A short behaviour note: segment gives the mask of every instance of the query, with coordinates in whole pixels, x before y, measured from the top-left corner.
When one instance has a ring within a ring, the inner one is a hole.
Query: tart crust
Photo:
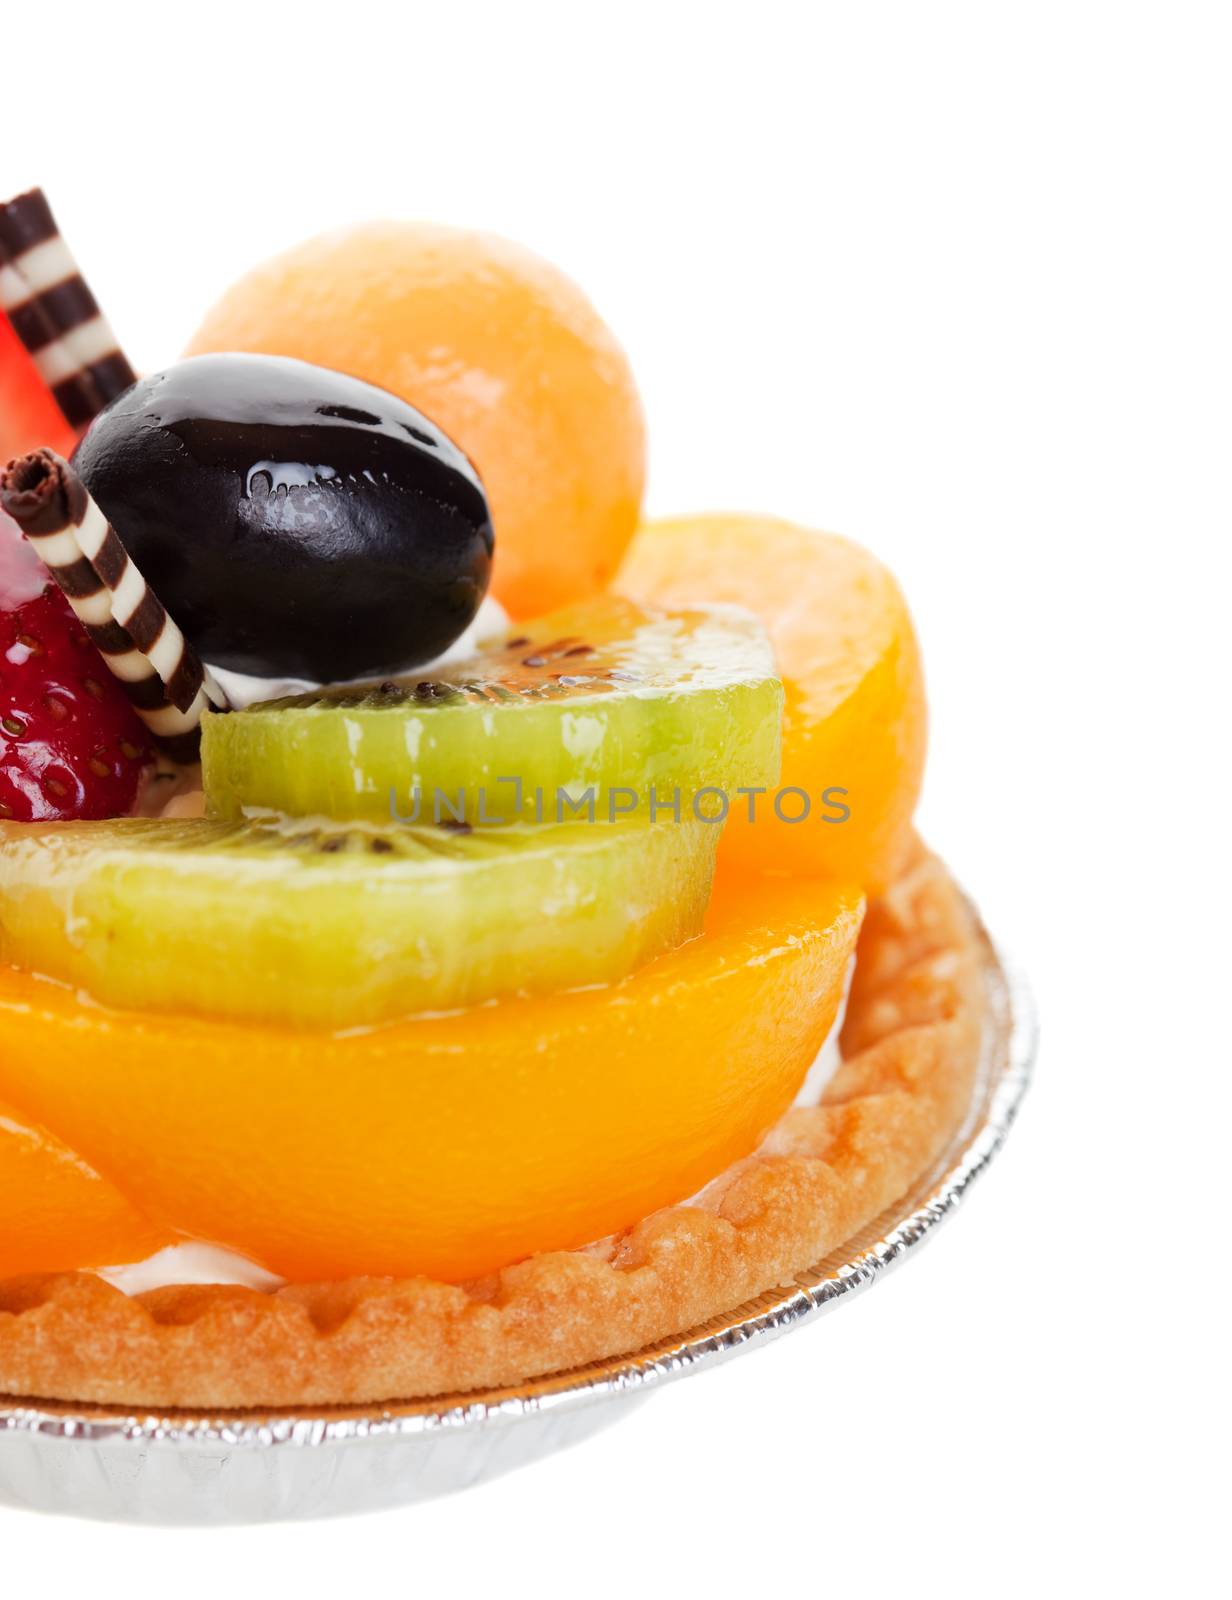
[[[732,1166],[691,1202],[657,1212],[623,1234],[580,1251],[543,1253],[472,1285],[458,1286],[423,1280],[356,1279],[263,1292],[228,1286],[167,1287],[130,1299],[91,1273],[27,1276],[0,1283],[0,1390],[12,1395],[140,1407],[255,1408],[404,1401],[513,1384],[628,1352],[696,1325],[789,1279],[835,1249],[902,1196],[951,1139],[971,1103],[986,1007],[976,927],[960,893],[941,862],[919,845],[897,882],[867,908],[840,1045],[843,1061],[817,1106],[789,1110],[754,1155]]]

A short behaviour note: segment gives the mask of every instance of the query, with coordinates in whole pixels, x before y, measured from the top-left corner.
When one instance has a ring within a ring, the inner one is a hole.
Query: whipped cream
[[[845,977],[843,991],[833,1025],[822,1047],[810,1068],[793,1102],[794,1107],[811,1107],[819,1104],[827,1085],[842,1063],[840,1037],[846,1014],[856,962],[854,953],[849,960]]]
[[[268,1292],[282,1286],[285,1281],[245,1257],[215,1245],[188,1241],[161,1249],[145,1261],[97,1269],[97,1275],[129,1297],[162,1287],[188,1285],[235,1285]]]
[[[258,677],[210,665],[211,673],[234,708],[242,709],[256,702],[312,692],[326,686],[309,680],[287,677]],[[506,632],[510,623],[507,614],[497,601],[490,597],[485,597],[472,623],[445,652],[433,660],[411,670],[426,674],[441,666],[465,658]],[[328,686],[341,687],[359,683],[378,681],[369,674],[361,678],[339,681]]]

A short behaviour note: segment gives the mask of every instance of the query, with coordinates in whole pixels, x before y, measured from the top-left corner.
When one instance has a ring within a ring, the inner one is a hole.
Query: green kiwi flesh
[[[268,815],[237,822],[210,820],[0,824],[0,959],[74,987],[106,1007],[177,1011],[258,1023],[338,1030],[386,1023],[427,1011],[448,1010],[514,994],[610,982],[701,931],[720,828],[703,823],[641,820],[481,829],[293,821]]]
[[[257,808],[293,815],[372,820],[565,821],[583,814],[609,818],[656,806],[654,813],[717,814],[722,800],[698,791],[718,789],[736,807],[739,787],[770,787],[778,780],[783,697],[766,634],[752,615],[730,606],[655,611],[610,596],[518,627],[501,644],[430,674],[295,696],[203,718],[203,781],[211,814],[235,818]]]

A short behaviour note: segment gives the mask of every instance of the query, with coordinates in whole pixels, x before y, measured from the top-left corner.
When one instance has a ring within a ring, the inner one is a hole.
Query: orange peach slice
[[[703,936],[609,987],[522,998],[349,1035],[324,1036],[195,1019],[86,1008],[69,991],[10,970],[0,971],[0,1089],[108,1171],[123,1172],[126,1188],[151,1216],[188,1235],[227,1245],[294,1280],[378,1273],[468,1279],[539,1251],[583,1245],[687,1196],[757,1144],[791,1101],[834,1020],[863,911],[859,891],[768,878],[720,886]],[[12,1227],[24,1229],[22,1206],[14,1202]]]
[[[894,577],[868,551],[845,539],[767,517],[716,514],[651,522],[640,530],[615,581],[618,590],[641,601],[672,604],[700,600],[735,602],[757,612],[770,634],[785,689],[783,765],[777,808],[775,795],[743,796],[732,812],[723,841],[722,858],[777,871],[819,874],[876,892],[892,881],[909,847],[912,815],[921,783],[926,745],[926,709],[920,657],[910,616]]]
[[[71,1270],[141,1261],[170,1242],[167,1230],[155,1227],[110,1183],[49,1132],[6,1103],[0,1105],[0,1278],[26,1273]]]

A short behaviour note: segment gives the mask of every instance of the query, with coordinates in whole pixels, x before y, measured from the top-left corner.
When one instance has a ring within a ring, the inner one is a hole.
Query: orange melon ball
[[[286,355],[350,373],[402,396],[444,429],[475,463],[489,495],[497,538],[492,592],[516,618],[544,612],[595,593],[607,585],[637,524],[645,471],[644,417],[629,363],[610,331],[580,289],[558,269],[525,248],[494,235],[420,222],[374,222],[321,235],[259,266],[236,283],[209,312],[186,353],[240,351]]]

